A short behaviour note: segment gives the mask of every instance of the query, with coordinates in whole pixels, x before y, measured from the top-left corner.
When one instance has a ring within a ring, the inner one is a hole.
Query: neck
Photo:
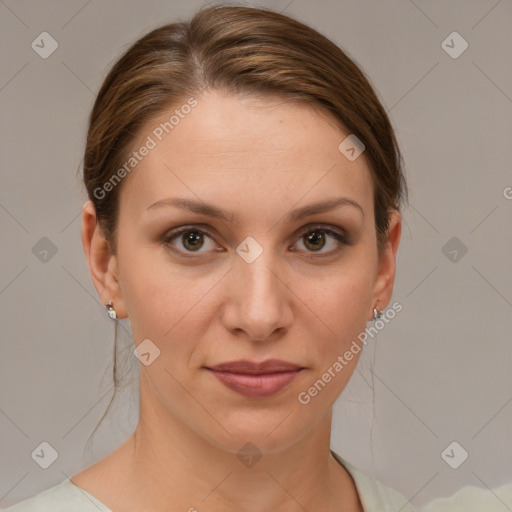
[[[291,512],[309,510],[345,511],[349,512],[362,510],[354,483],[350,475],[330,454],[330,441],[332,413],[331,409],[305,437],[284,447],[276,446],[274,450],[244,455],[196,434],[182,422],[158,409],[159,405],[146,397],[141,402],[139,421],[135,433],[119,448],[125,480],[123,488],[129,489],[123,510],[170,510],[224,512],[227,508],[244,512],[261,512],[271,510],[284,510]],[[235,446],[244,446],[246,442],[239,441]]]

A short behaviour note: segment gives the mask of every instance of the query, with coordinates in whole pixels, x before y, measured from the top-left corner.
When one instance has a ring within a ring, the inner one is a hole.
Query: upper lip
[[[256,375],[261,374],[268,374],[272,373],[296,371],[302,369],[302,367],[295,364],[280,360],[274,359],[270,359],[259,363],[248,360],[241,360],[222,363],[212,367],[207,367],[211,370],[225,372],[244,374],[252,374]]]

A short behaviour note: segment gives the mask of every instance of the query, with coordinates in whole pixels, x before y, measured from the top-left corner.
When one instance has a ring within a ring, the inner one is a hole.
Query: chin
[[[229,412],[222,413],[223,420],[221,425],[225,428],[216,428],[215,432],[218,436],[213,437],[211,430],[208,434],[209,441],[219,448],[237,455],[244,449],[249,450],[253,449],[263,454],[268,454],[281,452],[296,443],[310,431],[315,425],[310,425],[298,418],[296,413],[291,408],[287,410],[281,408],[274,410],[263,409],[242,412],[237,409],[230,416]]]

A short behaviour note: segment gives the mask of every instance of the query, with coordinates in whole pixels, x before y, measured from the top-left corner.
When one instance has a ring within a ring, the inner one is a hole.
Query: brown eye
[[[168,248],[185,256],[195,254],[199,255],[215,250],[216,245],[211,236],[205,230],[189,226],[174,229],[166,234],[162,241]],[[342,245],[349,245],[348,236],[343,232],[338,232],[328,228],[322,227],[310,227],[299,234],[299,242],[302,242],[305,248],[300,250],[318,256],[328,256],[340,250]],[[323,250],[326,246],[328,250]]]
[[[300,234],[300,241],[303,241],[306,252],[315,253],[319,253],[320,256],[329,255],[339,250],[342,245],[349,245],[348,240],[346,235],[330,229],[322,227],[311,227]],[[327,246],[329,250],[322,251]]]
[[[197,228],[188,227],[177,229],[168,233],[163,240],[163,243],[173,249],[183,253],[202,253],[207,252],[215,247],[215,244],[210,236],[204,231]],[[211,242],[210,247],[205,250],[201,250],[205,245],[205,240],[209,239]]]
[[[325,244],[325,234],[320,231],[313,231],[308,234],[304,236],[305,244],[306,247],[314,251],[317,251],[323,248]]]
[[[184,247],[188,250],[194,251],[201,247],[204,242],[202,238],[203,234],[196,231],[187,231],[182,233],[181,238]]]

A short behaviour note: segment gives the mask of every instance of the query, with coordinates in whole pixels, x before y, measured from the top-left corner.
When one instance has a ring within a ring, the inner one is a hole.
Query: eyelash
[[[299,231],[296,235],[299,239],[312,232],[328,234],[329,235],[339,242],[340,246],[337,248],[328,252],[321,252],[307,251],[313,258],[331,256],[341,250],[342,246],[350,245],[350,241],[347,234],[333,230],[322,225],[310,225]],[[174,229],[166,233],[162,241],[165,246],[183,256],[194,258],[199,256],[195,256],[193,251],[185,252],[170,245],[170,242],[177,238],[185,232],[193,232],[199,234],[204,234],[213,239],[213,235],[210,230],[203,227],[199,228],[195,225],[191,225]],[[201,254],[201,251],[196,254]]]

